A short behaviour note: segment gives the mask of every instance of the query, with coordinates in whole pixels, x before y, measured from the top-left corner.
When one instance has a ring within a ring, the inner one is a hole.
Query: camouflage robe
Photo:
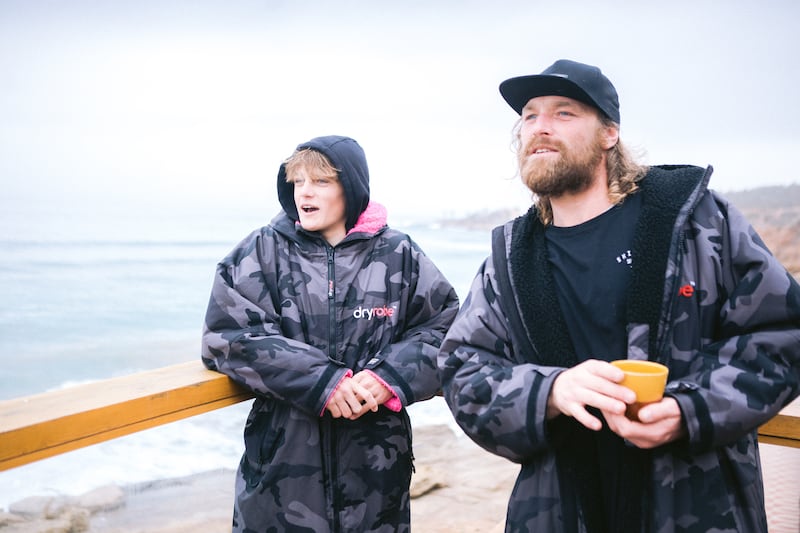
[[[412,469],[411,429],[405,409],[394,413],[384,406],[354,421],[333,418],[323,409],[338,383],[347,373],[369,368],[393,388],[403,406],[434,396],[440,389],[436,364],[437,350],[458,309],[458,300],[450,284],[408,236],[385,226],[385,210],[382,230],[363,232],[358,224],[343,241],[333,248],[316,236],[299,229],[284,213],[246,238],[218,265],[206,318],[202,358],[207,367],[226,374],[258,395],[245,426],[245,450],[237,475],[233,531],[266,533],[276,531],[338,532],[343,531],[397,532],[409,530],[409,486]],[[372,214],[372,203],[364,214]]]
[[[653,167],[641,184],[642,210],[633,247],[633,269],[628,295],[628,358],[657,360],[670,368],[667,394],[678,400],[689,438],[653,450],[652,483],[645,506],[648,532],[763,532],[767,531],[756,429],[797,396],[800,367],[800,287],[768,250],[738,211],[706,187],[711,171],[693,167]],[[549,532],[585,531],[585,524],[564,524],[559,493],[575,487],[560,487],[544,412],[552,383],[562,368],[531,363],[511,344],[509,326],[501,306],[516,297],[499,291],[494,263],[490,257],[483,265],[440,351],[439,362],[445,398],[462,430],[485,449],[522,464],[509,504],[505,531]],[[508,256],[514,221],[503,226]],[[550,269],[546,261],[529,268]],[[538,339],[527,334],[534,348]],[[528,333],[537,326],[527,324]]]

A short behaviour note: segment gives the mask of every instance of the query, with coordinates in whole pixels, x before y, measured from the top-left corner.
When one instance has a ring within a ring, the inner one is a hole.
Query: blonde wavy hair
[[[292,177],[297,169],[304,168],[311,175],[332,178],[338,180],[339,169],[335,168],[329,159],[322,153],[317,150],[309,148],[305,148],[300,150],[296,150],[292,155],[283,162],[286,175],[286,181],[292,183]]]

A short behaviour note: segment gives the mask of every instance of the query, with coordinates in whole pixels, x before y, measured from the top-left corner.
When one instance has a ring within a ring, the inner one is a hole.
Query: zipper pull
[[[326,250],[327,260],[328,289],[328,299],[334,299],[334,284],[333,279],[334,257],[334,251],[333,247],[327,246]]]

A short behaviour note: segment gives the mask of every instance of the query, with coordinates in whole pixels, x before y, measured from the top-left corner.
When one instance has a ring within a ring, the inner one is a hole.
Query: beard
[[[559,158],[541,158],[530,155],[530,146],[541,142],[540,138],[532,137],[524,146],[520,146],[518,157],[522,181],[533,193],[540,197],[558,197],[568,193],[578,193],[587,189],[593,182],[597,167],[601,163],[604,150],[601,145],[599,132],[593,142],[581,147],[570,149],[561,142],[551,140],[543,143],[558,150]]]

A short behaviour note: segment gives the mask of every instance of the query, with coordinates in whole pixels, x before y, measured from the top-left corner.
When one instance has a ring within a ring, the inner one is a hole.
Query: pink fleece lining
[[[347,370],[329,396],[319,416],[324,416],[326,409],[332,398],[335,393],[341,385],[344,380],[352,377],[353,373],[351,369],[347,369]]]
[[[386,225],[388,216],[386,208],[381,204],[370,201],[366,209],[361,213],[354,226],[348,233],[360,232],[374,234]]]
[[[386,401],[383,405],[393,412],[399,412],[402,408],[402,403],[392,387],[388,384],[379,376],[375,373],[370,370],[366,369],[364,370],[371,375],[380,383],[392,394],[392,398]]]

